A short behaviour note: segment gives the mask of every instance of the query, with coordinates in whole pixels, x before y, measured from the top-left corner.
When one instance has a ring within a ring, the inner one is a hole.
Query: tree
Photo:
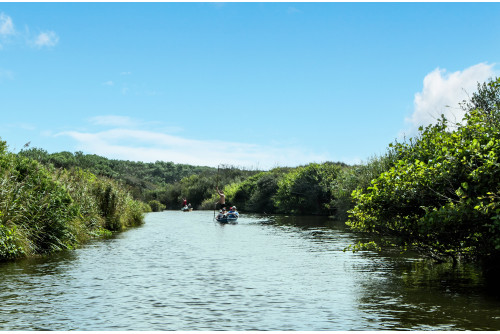
[[[486,114],[489,121],[498,123],[500,120],[499,109],[500,111],[500,77],[487,83],[477,84],[477,92],[474,92],[472,96],[469,101],[463,101],[460,105],[463,110],[467,112],[475,110],[479,110],[483,113]]]
[[[328,213],[328,208],[327,204],[332,201],[330,189],[340,170],[338,165],[331,163],[318,164],[312,163],[304,167],[300,167],[286,174],[279,180],[277,193],[274,197],[274,202],[278,212],[286,213],[307,214],[307,213],[322,214]]]
[[[489,110],[475,109],[466,112],[463,124],[451,131],[444,116],[437,124],[420,129],[420,136],[410,142],[391,145],[396,155],[394,166],[373,180],[370,187],[353,191],[353,197],[356,204],[350,215],[348,223],[354,230],[372,232],[384,237],[386,241],[406,249],[410,247],[418,249],[438,260],[460,260],[487,261],[500,258],[500,165],[500,128],[497,122],[492,122],[491,115],[498,115],[498,104]],[[490,99],[492,91],[482,89],[475,94],[471,106],[478,101]],[[496,89],[495,94],[499,94],[500,85],[487,85]]]

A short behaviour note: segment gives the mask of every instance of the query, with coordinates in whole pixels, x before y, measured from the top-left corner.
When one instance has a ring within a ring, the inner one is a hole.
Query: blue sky
[[[396,139],[414,135],[417,127],[429,123],[442,113],[458,121],[462,115],[457,103],[475,90],[477,83],[499,75],[500,39],[500,3],[203,3],[0,3],[0,138],[8,143],[10,151],[18,152],[26,142],[51,152],[78,151],[119,159],[152,162],[159,160],[210,166],[229,164],[241,167],[265,169],[277,166],[295,166],[313,162],[336,161],[358,163],[385,152],[388,145]]]

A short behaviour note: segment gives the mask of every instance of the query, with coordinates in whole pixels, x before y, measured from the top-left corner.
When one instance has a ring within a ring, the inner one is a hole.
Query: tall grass
[[[112,180],[98,177],[89,172],[78,169],[67,170],[44,166],[34,160],[9,153],[5,142],[0,141],[0,260],[31,256],[75,247],[91,238],[108,234],[112,231],[120,231],[128,227],[140,225],[144,220],[143,213],[149,210],[148,206],[132,199],[128,192]]]

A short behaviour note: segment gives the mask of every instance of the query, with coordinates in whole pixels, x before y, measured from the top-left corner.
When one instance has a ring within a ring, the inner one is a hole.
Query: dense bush
[[[332,201],[332,195],[331,188],[337,177],[340,171],[340,166],[332,163],[325,163],[321,164],[313,163],[306,166],[297,168],[287,173],[279,180],[277,193],[274,197],[274,202],[278,212],[282,213],[305,214],[309,213],[318,214],[331,214],[328,204]]]
[[[277,211],[274,202],[274,197],[277,193],[279,180],[285,173],[285,169],[281,168],[276,168],[268,172],[261,172],[251,177],[240,183],[233,183],[225,187],[225,192],[231,204],[237,206],[240,210],[252,212],[273,213]],[[218,197],[216,195],[211,199],[212,203],[216,201]]]
[[[143,213],[149,208],[132,199],[128,193],[113,181],[97,177],[89,172],[78,169],[67,170],[44,166],[35,160],[7,152],[6,142],[0,141],[0,260],[29,256],[75,247],[90,238],[143,223]]]
[[[148,203],[151,208],[152,212],[159,212],[163,211],[166,207],[165,205],[160,202],[156,200],[151,200],[153,201],[149,201]]]
[[[367,163],[353,166],[343,166],[335,179],[331,185],[332,200],[326,206],[334,215],[336,219],[344,221],[348,219],[348,211],[354,208],[355,202],[352,196],[353,191],[359,188],[364,190],[371,185],[371,181],[392,167],[395,161],[395,155],[393,150],[389,150],[385,155],[371,158]]]
[[[76,243],[76,239],[71,230],[70,225],[77,215],[77,210],[68,192],[52,178],[51,174],[37,162],[26,158],[18,158],[14,155],[3,152],[3,158],[0,183],[0,209],[1,215],[0,219],[5,231],[13,232],[17,230],[17,236],[22,237],[15,242],[22,249],[22,253],[28,254],[35,254],[69,247]]]
[[[391,146],[396,155],[395,165],[372,181],[369,188],[356,190],[353,194],[356,205],[351,212],[351,219],[347,222],[354,230],[374,232],[383,236],[389,236],[392,242],[404,248],[414,247],[437,259],[444,260],[449,257],[455,261],[460,259],[475,260],[485,260],[498,259],[500,254],[500,129],[498,119],[498,102],[489,105],[490,110],[474,109],[468,111],[462,124],[450,126],[444,117],[436,124],[420,130],[420,137],[405,143],[397,143]],[[499,94],[499,81],[495,80],[474,95],[478,101],[478,95],[486,92]],[[475,104],[468,105],[476,108]]]

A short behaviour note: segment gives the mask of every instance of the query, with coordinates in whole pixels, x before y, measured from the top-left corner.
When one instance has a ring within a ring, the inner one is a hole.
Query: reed
[[[128,227],[140,225],[144,222],[144,212],[150,211],[148,206],[134,200],[122,186],[110,179],[98,177],[91,173],[77,168],[66,170],[42,165],[36,161],[8,152],[6,143],[0,140],[0,260],[5,260],[48,253],[64,249],[72,249],[92,238],[106,236],[112,231],[121,231]]]

